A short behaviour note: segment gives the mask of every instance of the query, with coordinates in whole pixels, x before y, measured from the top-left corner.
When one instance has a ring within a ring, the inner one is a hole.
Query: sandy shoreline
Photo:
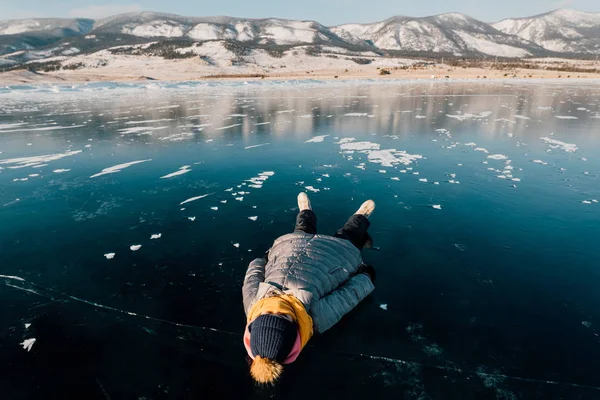
[[[508,72],[503,70],[480,68],[463,68],[446,66],[424,69],[403,69],[383,68],[389,71],[390,75],[381,75],[381,68],[361,66],[355,69],[330,69],[303,71],[291,71],[266,73],[258,69],[253,71],[245,69],[237,73],[226,72],[219,74],[191,70],[187,68],[162,69],[152,68],[126,71],[91,69],[52,72],[44,73],[21,70],[0,73],[0,85],[36,84],[55,84],[111,82],[188,81],[206,81],[305,80],[311,79],[324,80],[355,80],[366,79],[389,80],[429,80],[434,79],[451,80],[455,79],[484,80],[495,80],[511,78],[520,79],[558,79],[573,80],[600,79],[600,73],[582,72],[564,72],[539,69],[513,69]]]

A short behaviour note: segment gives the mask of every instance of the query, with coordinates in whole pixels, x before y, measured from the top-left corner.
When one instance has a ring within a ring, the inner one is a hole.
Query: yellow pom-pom
[[[283,367],[281,364],[274,360],[257,356],[253,361],[250,368],[250,372],[254,380],[259,383],[264,384],[273,384],[281,375],[283,371]]]

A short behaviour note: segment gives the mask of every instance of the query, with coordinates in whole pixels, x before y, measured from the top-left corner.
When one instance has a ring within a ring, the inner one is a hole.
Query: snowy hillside
[[[518,36],[526,40],[531,41],[550,51],[565,53],[586,53],[591,54],[600,52],[600,13],[589,13],[567,10],[557,10],[552,12],[528,18],[507,19],[491,25],[497,29],[505,33]]]
[[[424,56],[433,55],[469,57],[494,56],[512,58],[535,56],[558,56],[562,53],[571,56],[576,53],[591,54],[600,52],[600,14],[560,10],[530,18],[505,20],[491,25],[458,13],[451,13],[421,18],[398,16],[379,22],[367,24],[348,24],[332,27],[327,27],[315,21],[300,21],[274,18],[260,19],[247,19],[223,16],[211,17],[187,17],[171,14],[148,12],[127,13],[95,21],[87,19],[33,19],[0,21],[0,68],[16,68],[35,61],[44,62],[60,57],[84,56],[120,46],[134,46],[157,42],[160,48],[150,48],[151,54],[137,54],[182,59],[179,49],[212,41],[227,41],[240,48],[235,50],[242,53],[259,49],[279,55],[293,48],[310,45],[309,54],[321,53],[323,48],[332,47],[352,52],[354,57],[367,57],[371,54],[387,56]]]
[[[95,26],[94,32],[107,33],[119,33],[146,38],[162,37],[167,38],[187,38],[199,41],[218,40],[234,40],[242,42],[272,43],[278,45],[317,44],[338,44],[346,42],[328,28],[314,21],[299,21],[280,19],[247,19],[224,17],[191,18],[168,14],[145,12],[144,13],[126,14],[98,21]],[[367,45],[361,42],[362,47]]]
[[[90,31],[95,21],[87,19],[25,19],[23,20],[0,20],[0,35],[13,35],[36,32],[44,32],[53,34],[57,34],[61,32],[66,36],[68,34],[84,34]]]
[[[394,17],[382,22],[371,24],[355,24],[341,25],[331,29],[340,36],[351,35],[356,38],[371,42],[376,46],[381,49],[418,53],[426,52],[443,53],[462,56],[477,53],[495,56],[512,57],[522,57],[540,53],[542,49],[533,44],[515,36],[505,34],[482,22],[458,13],[451,13],[430,17],[422,18]]]
[[[22,50],[31,50],[37,48],[44,47],[69,37],[83,35],[90,31],[93,27],[94,21],[87,19],[28,19],[24,20],[0,20],[0,55],[8,54],[14,52]]]

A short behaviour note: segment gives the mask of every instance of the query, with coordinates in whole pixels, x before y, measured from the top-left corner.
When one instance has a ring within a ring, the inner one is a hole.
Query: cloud
[[[101,18],[129,12],[137,12],[142,10],[141,6],[137,4],[132,4],[130,5],[93,5],[83,8],[73,9],[69,11],[69,16],[74,17]]]

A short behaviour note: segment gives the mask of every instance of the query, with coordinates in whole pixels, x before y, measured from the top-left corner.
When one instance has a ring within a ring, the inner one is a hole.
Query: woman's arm
[[[265,270],[266,260],[263,258],[257,258],[250,263],[245,277],[242,290],[244,309],[246,314],[248,313],[254,302],[260,282],[264,282],[265,276]]]
[[[365,273],[360,273],[349,280],[328,295],[317,301],[312,303],[310,313],[313,319],[314,328],[317,332],[322,333],[334,326],[340,319],[355,307],[375,289],[370,277]]]

